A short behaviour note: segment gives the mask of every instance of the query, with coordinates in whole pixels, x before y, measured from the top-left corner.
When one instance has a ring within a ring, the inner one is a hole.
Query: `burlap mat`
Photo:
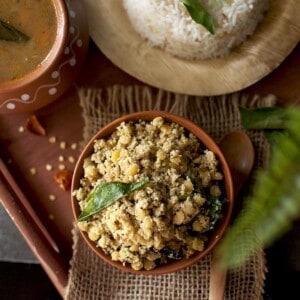
[[[84,143],[99,130],[102,126],[121,115],[136,111],[155,109],[164,110],[187,117],[197,123],[202,127],[218,141],[224,134],[232,130],[241,129],[239,105],[251,107],[273,106],[275,100],[272,96],[263,98],[257,97],[250,99],[246,96],[238,94],[216,97],[198,97],[176,94],[141,86],[113,86],[102,90],[98,89],[78,89],[85,122],[84,137]],[[85,300],[96,299],[146,299],[173,300],[182,299],[186,300],[195,299],[205,300],[209,298],[209,285],[211,256],[208,256],[195,265],[179,272],[160,276],[149,276],[129,274],[112,267],[97,257],[86,245],[77,229],[73,229],[73,236],[74,244],[68,283],[65,299],[72,300],[81,299]],[[247,300],[262,299],[266,269],[264,252],[261,248],[256,254],[252,256],[244,266],[228,273],[226,286],[226,299]],[[254,145],[256,153],[255,169],[263,167],[268,158],[269,152],[268,145],[261,132],[251,132],[250,136]],[[253,182],[252,178],[244,193],[247,194]]]

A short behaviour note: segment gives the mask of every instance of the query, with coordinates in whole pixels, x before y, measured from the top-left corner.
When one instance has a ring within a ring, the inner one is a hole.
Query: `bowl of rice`
[[[198,126],[185,118],[165,112],[157,111],[146,111],[123,116],[104,127],[92,138],[84,149],[75,168],[72,185],[72,201],[73,213],[79,230],[87,244],[99,257],[113,266],[130,273],[155,275],[178,271],[195,263],[212,251],[219,241],[228,227],[233,207],[233,187],[230,171],[222,152],[210,136]]]
[[[150,85],[170,91],[192,95],[199,95],[204,96],[225,94],[237,91],[247,87],[263,78],[273,70],[285,59],[298,43],[300,32],[300,21],[298,15],[300,7],[300,2],[291,0],[284,1],[276,0],[144,0],[137,1],[133,0],[98,1],[84,0],[90,21],[91,37],[103,53],[116,65],[131,75]],[[213,34],[204,26],[194,21],[191,16],[185,3],[196,3],[204,7],[214,27]]]

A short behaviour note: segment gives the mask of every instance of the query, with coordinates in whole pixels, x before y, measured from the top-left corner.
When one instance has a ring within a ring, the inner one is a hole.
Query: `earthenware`
[[[88,26],[84,10],[79,0],[53,0],[57,15],[58,28],[56,40],[46,60],[38,67],[33,71],[18,79],[0,82],[0,114],[19,113],[36,110],[58,99],[71,85],[74,81],[81,68],[87,53],[89,38]]]
[[[220,164],[224,177],[224,185],[227,201],[226,206],[224,210],[223,217],[218,223],[216,227],[211,233],[204,251],[195,254],[189,258],[170,262],[164,265],[161,265],[149,271],[142,270],[140,271],[133,270],[130,266],[114,261],[90,240],[85,232],[80,232],[88,245],[99,257],[113,266],[125,271],[138,274],[157,275],[178,271],[191,265],[194,264],[211,252],[220,240],[229,224],[233,208],[233,185],[230,170],[224,156],[216,142],[202,129],[197,125],[189,120],[174,114],[160,111],[144,111],[123,116],[110,123],[101,129],[99,131],[88,143],[82,152],[76,165],[73,176],[73,180],[71,190],[73,191],[79,187],[80,181],[83,175],[83,167],[84,159],[90,155],[93,151],[94,140],[101,138],[107,138],[116,128],[121,122],[136,121],[143,120],[150,121],[159,116],[163,117],[166,121],[177,123],[199,138],[199,139],[204,146],[214,152]],[[75,220],[77,219],[80,213],[78,202],[73,196],[72,199],[72,207]]]

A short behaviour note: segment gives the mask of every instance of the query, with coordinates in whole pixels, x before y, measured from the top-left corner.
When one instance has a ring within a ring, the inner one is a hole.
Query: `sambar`
[[[8,41],[0,39],[0,82],[17,79],[34,70],[46,59],[55,41],[57,29],[57,18],[55,8],[52,0],[0,0],[0,20],[5,22],[28,36],[29,40],[21,42]]]

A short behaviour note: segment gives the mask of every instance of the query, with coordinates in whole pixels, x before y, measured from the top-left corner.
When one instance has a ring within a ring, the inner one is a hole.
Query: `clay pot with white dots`
[[[0,70],[0,114],[19,113],[37,110],[59,98],[71,85],[74,81],[82,66],[87,53],[89,39],[88,26],[82,3],[78,0],[48,0],[50,6],[52,6],[55,25],[47,27],[55,27],[53,41],[41,62],[31,70],[24,74],[10,78],[4,78],[9,72],[5,70]],[[5,40],[0,38],[0,51],[13,52],[14,48],[23,47],[22,42]],[[45,38],[42,32],[41,37],[31,37],[38,39],[23,43],[31,43],[39,43],[44,38],[42,43],[46,43]],[[16,63],[15,69],[22,69],[17,61],[12,56],[11,60],[6,62],[11,69],[11,64]],[[13,23],[14,22],[7,21],[8,26]],[[24,57],[24,60],[31,61],[31,58],[28,59]],[[44,18],[45,14],[40,17]]]

